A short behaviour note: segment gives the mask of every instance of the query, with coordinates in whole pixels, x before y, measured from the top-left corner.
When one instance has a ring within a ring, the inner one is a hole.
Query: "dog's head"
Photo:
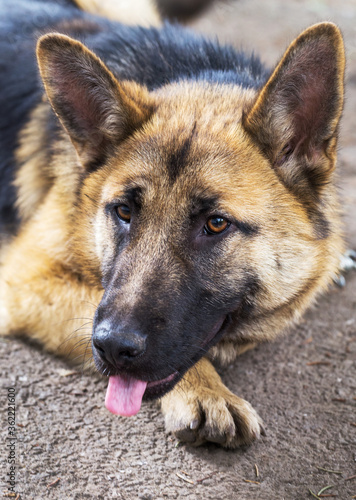
[[[97,57],[80,43],[62,35],[52,34],[41,37],[38,47],[39,65],[49,100],[74,145],[78,158],[78,183],[73,189],[73,252],[81,273],[95,284],[101,283],[105,294],[95,313],[92,343],[93,353],[98,370],[111,377],[107,405],[114,411],[130,415],[139,409],[142,396],[159,397],[172,388],[182,375],[216,344],[230,346],[273,337],[278,330],[297,316],[328,281],[337,264],[333,252],[339,245],[332,177],[334,172],[338,125],[342,109],[344,60],[342,38],[335,25],[324,23],[308,29],[292,44],[265,85],[259,92],[234,85],[182,80],[151,92],[134,82],[120,82]],[[128,403],[116,403],[118,393]]]

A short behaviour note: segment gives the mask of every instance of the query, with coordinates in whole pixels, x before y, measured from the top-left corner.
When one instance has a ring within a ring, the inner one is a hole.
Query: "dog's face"
[[[236,148],[225,140],[221,142],[227,130],[212,133],[206,115],[184,124],[185,110],[181,109],[182,117],[169,119],[170,103],[163,99],[154,116],[144,130],[131,139],[119,150],[111,166],[104,172],[97,172],[97,182],[101,189],[93,223],[96,246],[101,266],[105,294],[96,314],[93,341],[95,351],[112,331],[116,338],[124,338],[123,350],[125,355],[109,359],[109,370],[122,369],[145,380],[162,380],[174,373],[179,376],[218,340],[230,326],[232,313],[245,313],[258,286],[256,272],[245,255],[246,250],[253,247],[259,231],[258,205],[247,211],[245,201],[249,193],[249,186],[243,171],[248,159],[244,148]],[[264,202],[259,193],[263,177],[256,174],[255,197],[260,208]],[[129,356],[133,335],[139,348],[137,356]],[[225,186],[233,187],[235,183],[240,187],[232,195]],[[235,255],[240,255],[240,263],[237,269]],[[241,162],[240,174],[233,166]],[[151,392],[160,394],[157,384]],[[92,188],[91,182],[87,187],[89,194]],[[207,91],[207,97],[215,93]]]
[[[135,386],[131,391],[145,391],[145,397],[159,397],[171,388],[188,369],[222,338],[233,338],[240,343],[270,336],[260,331],[263,322],[272,324],[280,312],[290,320],[318,279],[324,279],[320,259],[329,255],[332,244],[333,226],[327,205],[331,194],[327,187],[334,169],[337,128],[342,106],[343,55],[340,34],[332,25],[324,24],[306,31],[290,48],[266,85],[259,93],[232,85],[180,82],[152,92],[130,82],[118,82],[99,60],[79,43],[59,35],[49,35],[41,39],[38,51],[40,66],[49,99],[67,131],[77,151],[83,171],[78,177],[73,248],[83,272],[93,280],[100,280],[105,294],[95,313],[92,343],[94,359],[99,370],[108,375],[121,377]],[[143,381],[142,389],[133,381]],[[319,67],[315,62],[315,51],[318,55]]]

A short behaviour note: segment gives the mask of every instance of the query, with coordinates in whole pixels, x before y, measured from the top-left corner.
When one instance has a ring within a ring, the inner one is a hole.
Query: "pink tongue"
[[[106,408],[111,412],[123,416],[132,416],[138,413],[140,409],[143,395],[147,386],[147,382],[141,381],[128,376],[117,375],[117,376],[109,376],[109,382],[106,394],[105,403]]]

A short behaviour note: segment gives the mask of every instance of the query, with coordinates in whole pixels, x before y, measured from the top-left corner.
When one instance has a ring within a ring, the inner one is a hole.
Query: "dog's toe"
[[[346,283],[345,277],[340,273],[347,273],[353,270],[356,270],[356,250],[347,250],[344,254],[340,256],[339,273],[335,275],[333,279],[335,284],[341,287],[345,287]]]

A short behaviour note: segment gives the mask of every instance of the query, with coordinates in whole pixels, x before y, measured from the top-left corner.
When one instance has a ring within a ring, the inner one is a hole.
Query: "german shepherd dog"
[[[97,370],[109,379],[105,406],[114,413],[128,416],[138,413],[143,399],[161,398],[167,431],[196,446],[208,440],[230,448],[251,442],[263,433],[263,423],[251,405],[225,388],[212,363],[226,364],[257,343],[273,339],[286,327],[296,321],[338,272],[340,257],[344,251],[335,182],[335,168],[339,123],[343,106],[344,52],[342,36],[336,25],[326,22],[312,26],[293,41],[272,73],[257,58],[202,38],[177,25],[165,24],[160,28],[130,27],[84,12],[68,0],[1,0],[0,66],[0,204],[2,241],[0,295],[0,330],[3,335],[21,334],[36,339],[52,352],[94,361]],[[84,318],[91,322],[90,330],[80,330]],[[72,335],[74,319],[78,322],[78,332]]]

